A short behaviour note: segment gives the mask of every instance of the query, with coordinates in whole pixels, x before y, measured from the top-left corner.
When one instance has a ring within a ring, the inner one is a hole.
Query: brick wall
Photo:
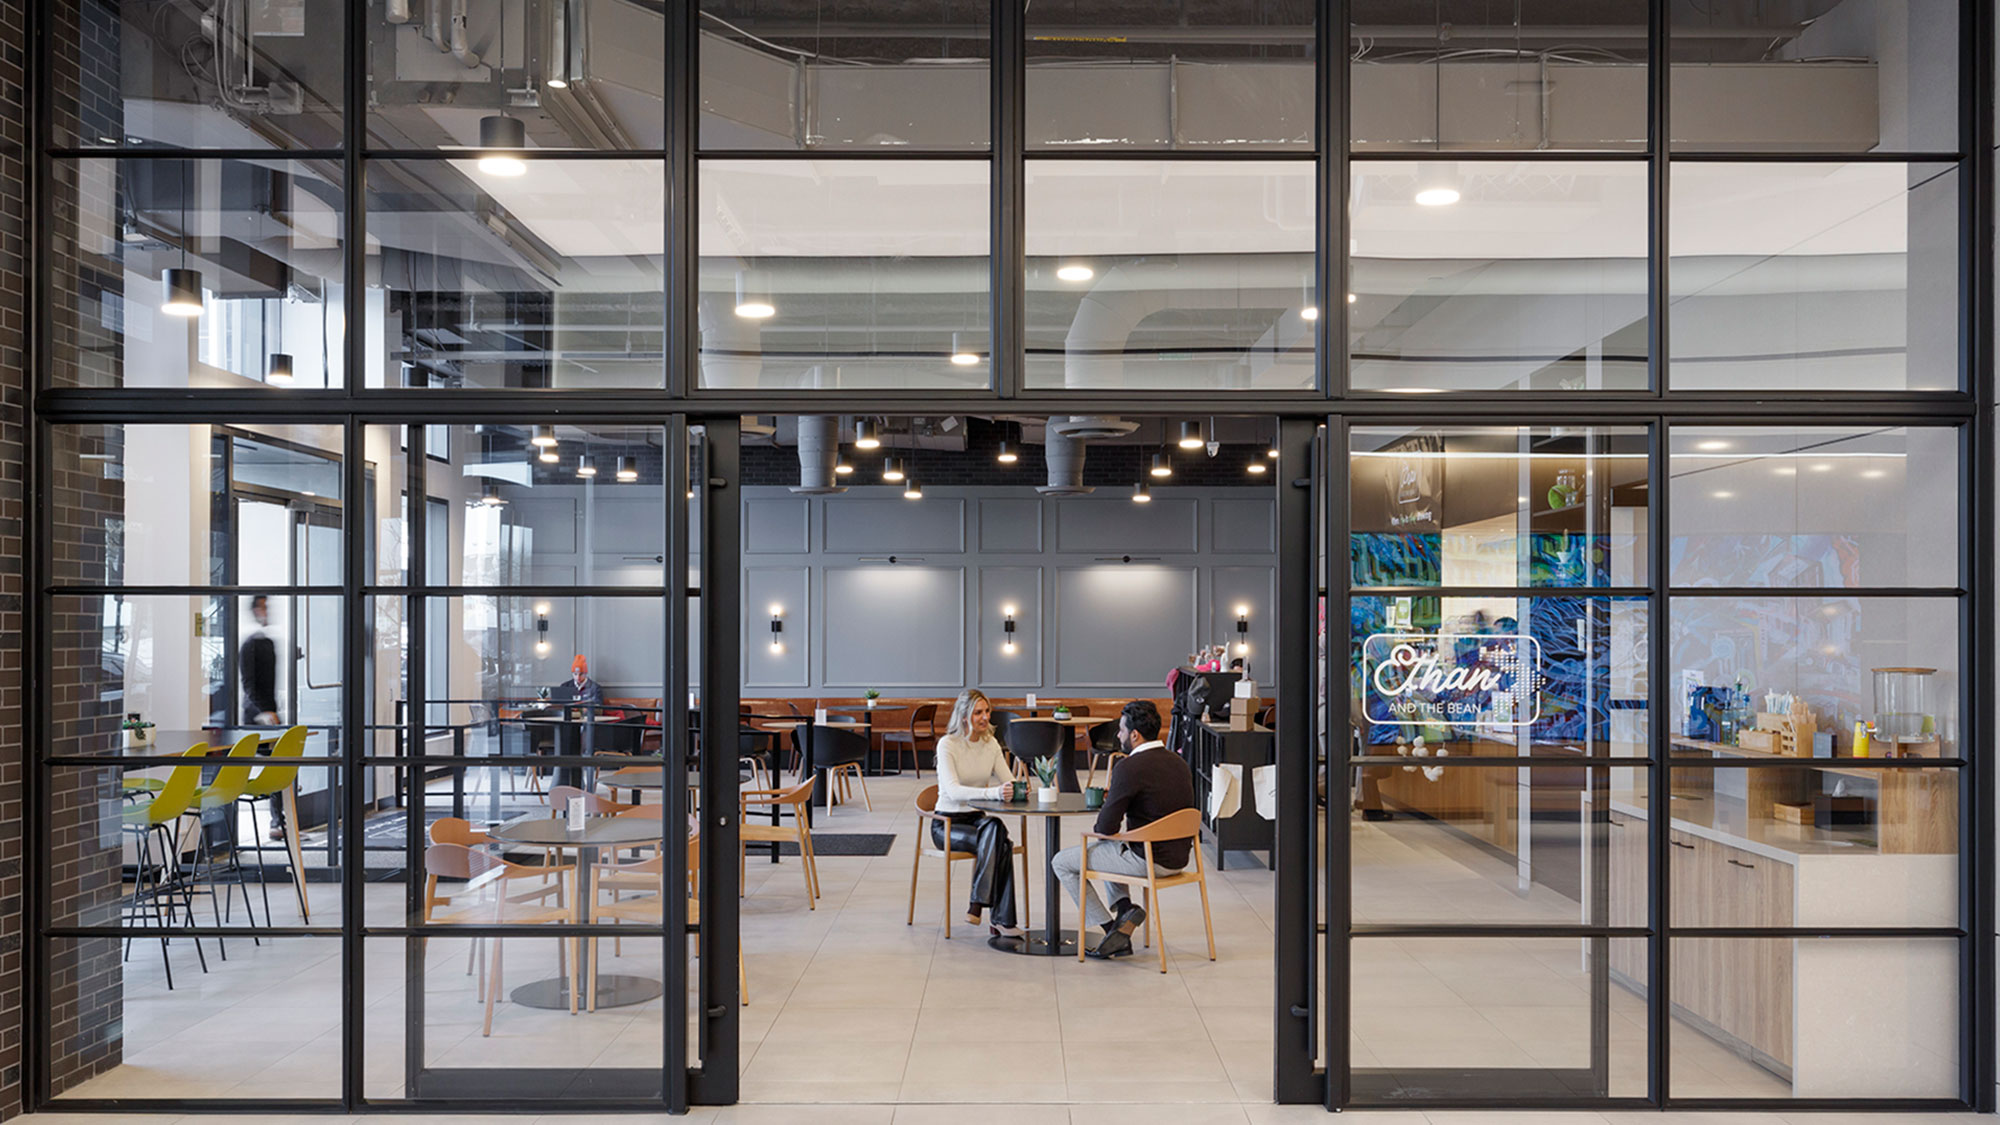
[[[25,6],[22,0],[0,0],[0,637],[19,638],[23,622],[22,557],[25,549],[24,440],[27,382],[24,348],[27,319],[23,237],[28,225],[25,202],[27,179],[24,158],[30,141],[24,92],[26,47]],[[21,1113],[24,1093],[24,1064],[23,799],[24,756],[22,650],[18,644],[0,645],[0,1118]]]

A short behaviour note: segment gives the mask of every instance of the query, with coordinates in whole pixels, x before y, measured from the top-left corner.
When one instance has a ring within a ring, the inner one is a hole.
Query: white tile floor
[[[1255,1122],[1319,1119],[1319,1110],[1270,1106],[1273,876],[1241,855],[1209,881],[1220,960],[1207,961],[1195,891],[1169,891],[1165,912],[1170,972],[1143,956],[1112,963],[1014,957],[987,948],[982,930],[959,925],[944,939],[941,876],[933,859],[920,872],[916,925],[905,925],[917,782],[910,778],[869,779],[875,812],[845,806],[817,824],[818,833],[896,832],[887,857],[820,857],[823,899],[808,911],[797,860],[748,862],[741,921],[752,1003],[741,1010],[741,1106],[691,1115],[693,1122],[852,1122]],[[336,939],[230,940],[229,959],[200,974],[185,942],[173,946],[177,990],[164,990],[158,944],[136,943],[126,967],[124,1065],[73,1091],[82,1096],[336,1096],[341,980]],[[1574,1066],[1586,1055],[1588,1008],[1576,941],[1430,941],[1372,941],[1355,975],[1356,1065]],[[463,939],[433,939],[426,955],[426,1054],[432,1067],[639,1067],[661,1056],[660,1001],[572,1017],[500,1001],[489,1039]],[[1357,840],[1359,899],[1379,884],[1474,912],[1519,903],[1508,866],[1404,821],[1362,825]],[[383,938],[368,947],[366,1092],[373,1098],[403,1095],[404,942]],[[1678,1035],[1675,1068],[1709,1082],[1699,1093],[1786,1093],[1776,1077],[1709,1043]],[[1348,1113],[1343,1121],[1480,1122],[1781,1121],[1782,1115],[1482,1114]],[[1614,987],[1613,1092],[1643,1094],[1643,1005]],[[509,939],[506,989],[555,972],[555,941]],[[658,979],[659,946],[633,940],[606,968]],[[374,885],[364,906],[372,921],[400,914],[403,887]],[[1027,891],[1042,909],[1041,824],[1030,823],[1035,864]],[[397,1121],[474,1121],[472,1117],[401,1117]],[[330,909],[335,887],[313,887]]]

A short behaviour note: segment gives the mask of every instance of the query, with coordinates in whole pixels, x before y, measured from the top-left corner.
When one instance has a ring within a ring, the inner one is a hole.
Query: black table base
[[[656,979],[627,975],[603,975],[598,977],[597,1008],[615,1008],[643,1003],[662,996],[665,992],[662,983]],[[568,1011],[570,1004],[567,978],[551,978],[522,985],[510,993],[513,1003],[540,1009]],[[585,994],[578,999],[578,1012],[585,1011],[589,985],[586,979],[582,985]]]
[[[1056,944],[1051,945],[1046,929],[1037,929],[1020,937],[992,936],[987,939],[989,947],[1002,952],[1025,956],[1075,958],[1077,950],[1077,931],[1067,929],[1059,931],[1060,939]]]

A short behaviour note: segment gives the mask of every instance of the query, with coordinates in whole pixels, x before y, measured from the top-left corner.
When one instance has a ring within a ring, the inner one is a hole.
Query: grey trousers
[[[1052,867],[1058,879],[1073,900],[1081,903],[1086,924],[1101,927],[1113,917],[1101,902],[1094,889],[1081,885],[1082,856],[1079,845],[1060,850],[1052,860]],[[1100,874],[1126,875],[1144,878],[1148,872],[1143,854],[1134,854],[1118,843],[1099,841],[1090,843],[1089,864],[1093,876]],[[1114,901],[1131,898],[1130,886],[1123,883],[1108,883]],[[1162,875],[1177,874],[1177,870],[1160,868],[1157,873]]]

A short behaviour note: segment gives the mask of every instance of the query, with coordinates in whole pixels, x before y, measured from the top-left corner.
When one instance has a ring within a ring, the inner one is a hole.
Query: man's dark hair
[[[261,607],[265,607],[268,602],[267,595],[259,594],[253,596],[250,601],[250,606],[253,611]]]
[[[1161,727],[1161,719],[1155,704],[1149,700],[1135,700],[1127,703],[1122,710],[1121,714],[1128,728],[1146,741],[1152,741],[1158,738]]]

